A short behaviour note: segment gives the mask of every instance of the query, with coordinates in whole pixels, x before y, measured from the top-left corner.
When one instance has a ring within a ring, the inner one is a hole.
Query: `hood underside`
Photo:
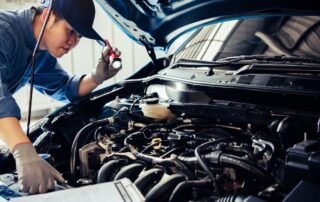
[[[131,38],[137,42],[152,47],[158,47],[166,49],[177,37],[191,30],[213,23],[230,19],[256,16],[263,15],[286,15],[295,14],[312,15],[320,12],[320,7],[311,0],[258,0],[260,1],[252,0],[164,0],[123,0],[119,1],[111,0],[96,0],[99,4],[118,26]]]

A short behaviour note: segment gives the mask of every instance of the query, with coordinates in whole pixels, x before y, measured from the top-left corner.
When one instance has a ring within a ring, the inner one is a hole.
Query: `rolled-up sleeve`
[[[66,87],[67,85],[66,92],[66,96],[70,102],[74,102],[80,99],[79,95],[78,94],[80,82],[81,80],[85,75],[77,75],[69,78],[69,82],[68,80]]]

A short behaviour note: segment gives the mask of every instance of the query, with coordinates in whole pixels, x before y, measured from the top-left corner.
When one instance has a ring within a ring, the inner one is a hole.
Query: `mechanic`
[[[15,160],[21,191],[32,193],[43,193],[54,188],[54,180],[61,182],[65,181],[58,171],[45,161],[40,158],[32,144],[20,125],[19,121],[21,117],[19,108],[12,94],[31,81],[30,80],[32,70],[31,61],[32,55],[36,42],[49,10],[50,1],[44,0],[41,6],[36,8],[34,7],[17,11],[0,11],[0,126],[0,138],[9,148]],[[110,49],[104,48],[98,63],[89,75],[74,76],[68,75],[60,66],[56,58],[59,58],[66,54],[77,45],[82,36],[102,42],[103,40],[92,27],[95,15],[95,8],[92,0],[55,0],[52,7],[52,11],[43,35],[36,58],[34,86],[40,92],[60,101],[73,102],[88,94],[105,80],[114,76],[120,69],[115,69],[110,65]],[[113,49],[119,56],[120,52],[116,49]]]

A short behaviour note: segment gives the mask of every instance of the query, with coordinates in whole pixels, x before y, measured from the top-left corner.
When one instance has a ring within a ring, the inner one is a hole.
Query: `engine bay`
[[[145,82],[128,80],[120,87],[114,89],[110,92],[97,95],[77,106],[68,106],[45,119],[32,129],[34,144],[39,153],[45,154],[48,161],[61,172],[71,187],[78,187],[128,178],[134,183],[148,201],[249,201],[281,201],[287,198],[297,184],[305,181],[313,183],[318,188],[317,181],[320,177],[318,170],[320,163],[318,135],[320,131],[319,113],[306,108],[295,109],[278,106],[229,100],[213,98],[212,92],[204,89],[199,90],[199,86],[176,82],[152,80]]]

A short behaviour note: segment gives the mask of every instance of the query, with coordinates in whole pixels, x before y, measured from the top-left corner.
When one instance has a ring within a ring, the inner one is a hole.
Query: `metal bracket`
[[[155,52],[153,46],[151,46],[145,37],[146,36],[141,36],[141,38],[139,39],[141,42],[145,47],[147,51],[147,52],[151,59],[154,66],[156,64],[156,60],[157,60]]]

